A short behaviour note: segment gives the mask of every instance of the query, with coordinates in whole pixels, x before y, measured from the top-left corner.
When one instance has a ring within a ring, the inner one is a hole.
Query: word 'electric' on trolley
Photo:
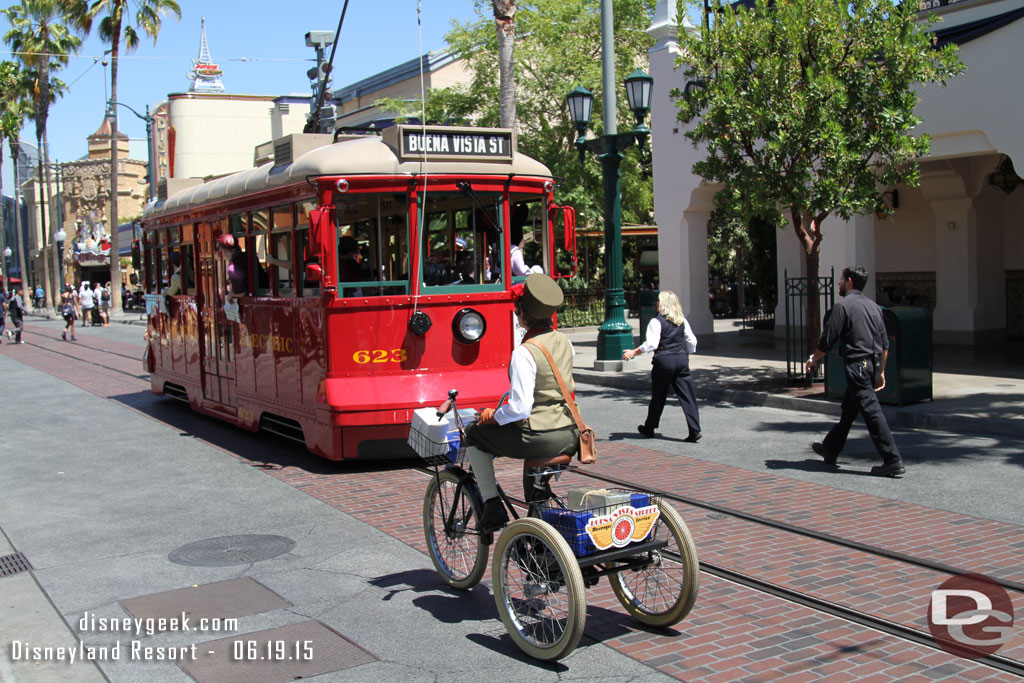
[[[555,206],[551,173],[540,163],[516,152],[510,130],[396,125],[375,136],[292,135],[274,142],[274,160],[252,169],[205,182],[170,180],[168,186],[191,185],[156,202],[144,213],[142,249],[148,320],[146,363],[154,393],[187,400],[193,409],[252,430],[264,429],[301,441],[313,453],[335,460],[395,449],[370,447],[406,440],[413,412],[454,386],[463,386],[465,405],[493,405],[507,387],[507,363],[517,339],[511,297],[513,255],[525,231],[525,262],[553,275],[568,274],[575,265],[574,217],[571,208]]]

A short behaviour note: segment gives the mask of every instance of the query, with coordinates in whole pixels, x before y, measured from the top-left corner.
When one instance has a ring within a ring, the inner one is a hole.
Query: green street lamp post
[[[622,368],[622,352],[633,347],[633,330],[625,318],[626,305],[623,286],[621,224],[620,164],[623,150],[635,143],[642,146],[651,132],[643,121],[650,109],[653,78],[638,68],[625,81],[627,98],[638,123],[632,131],[617,134],[616,116],[612,0],[602,0],[602,56],[604,136],[588,140],[585,135],[590,123],[594,97],[585,87],[578,86],[567,95],[570,116],[580,135],[575,142],[582,163],[586,150],[597,154],[603,167],[605,254],[606,291],[605,296],[605,320],[599,328],[595,369],[616,371]]]

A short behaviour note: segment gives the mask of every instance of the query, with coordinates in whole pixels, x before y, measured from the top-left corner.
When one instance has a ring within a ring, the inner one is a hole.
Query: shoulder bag
[[[531,339],[524,342],[533,345],[541,350],[546,358],[572,415],[576,425],[580,432],[578,454],[578,459],[581,464],[592,464],[596,462],[596,438],[593,430],[584,424],[576,403],[572,397],[558,368],[551,354],[543,344]]]

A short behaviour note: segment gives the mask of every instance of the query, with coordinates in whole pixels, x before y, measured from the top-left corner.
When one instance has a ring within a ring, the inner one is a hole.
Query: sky
[[[170,93],[187,91],[190,84],[187,74],[199,52],[202,17],[206,19],[207,42],[213,62],[225,70],[221,78],[227,93],[279,95],[311,92],[306,72],[314,63],[315,51],[305,46],[306,31],[336,31],[344,0],[313,3],[281,2],[277,0],[250,0],[245,3],[180,0],[181,20],[166,15],[156,42],[143,36],[136,51],[120,55],[118,73],[118,100],[143,114],[147,105],[152,109]],[[423,52],[445,49],[444,35],[456,20],[462,23],[476,19],[472,0],[420,0],[421,10],[418,22],[417,0],[350,0],[334,61],[333,87],[339,88],[414,58]],[[70,88],[51,108],[47,124],[51,161],[70,161],[83,157],[87,151],[86,138],[100,127],[109,93],[110,68],[102,65],[103,52],[109,47],[100,41],[95,34],[87,38],[59,76]],[[118,128],[132,139],[132,158],[146,160],[145,123],[124,107],[118,107]],[[3,194],[12,195],[13,171],[7,144],[3,148]],[[35,145],[35,124],[27,119],[21,138]],[[0,59],[13,59],[6,43],[0,43]],[[0,37],[10,28],[5,15],[0,14]],[[0,0],[0,7],[18,3]]]

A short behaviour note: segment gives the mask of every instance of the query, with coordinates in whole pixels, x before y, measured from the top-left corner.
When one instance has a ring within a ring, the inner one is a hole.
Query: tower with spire
[[[220,78],[223,72],[218,65],[213,62],[208,46],[205,29],[205,16],[201,21],[201,41],[198,59],[194,59],[192,68],[188,73],[188,77],[193,81],[188,91],[192,92],[219,93],[225,90]]]

